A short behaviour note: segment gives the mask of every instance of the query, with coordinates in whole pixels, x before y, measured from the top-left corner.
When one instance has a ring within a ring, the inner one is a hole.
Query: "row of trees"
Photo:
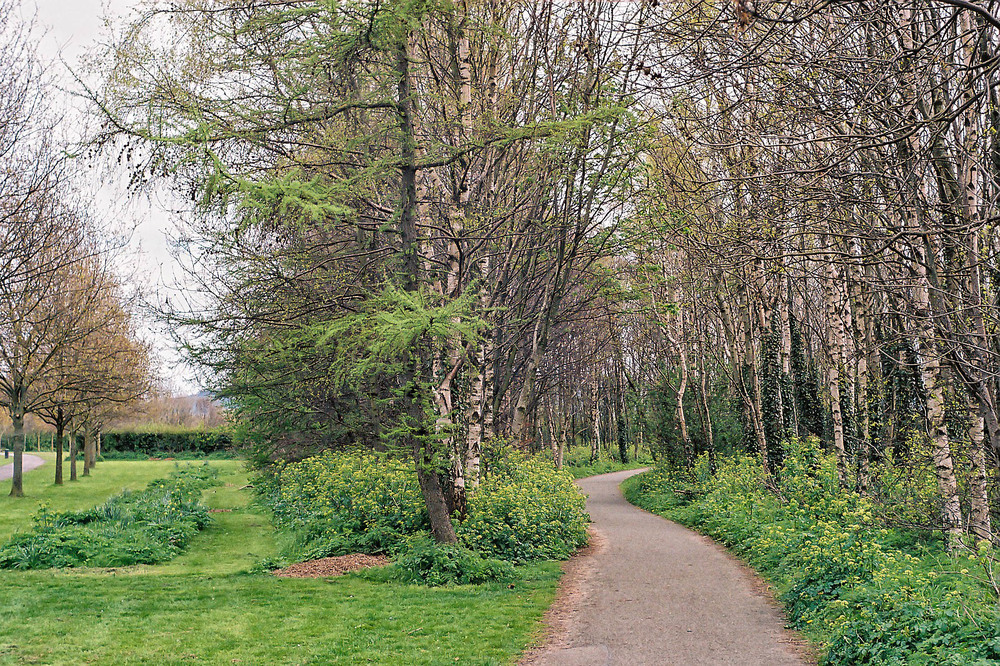
[[[996,88],[997,21],[983,8],[906,2],[776,5],[744,17],[738,36],[714,20],[718,12],[711,2],[665,8],[653,30],[664,53],[652,91],[669,104],[660,118],[661,142],[652,152],[643,215],[658,232],[651,261],[659,276],[649,294],[680,305],[662,328],[680,384],[677,417],[683,449],[695,446],[684,428],[684,377],[725,384],[739,400],[748,444],[775,468],[787,437],[811,433],[823,437],[837,455],[844,484],[850,478],[868,493],[870,464],[893,459],[932,466],[937,483],[937,523],[956,546],[967,531],[980,541],[993,539],[988,479],[996,476],[1000,439],[997,414],[997,237],[994,225],[998,187]],[[711,430],[701,433],[701,445],[711,447]]]
[[[966,528],[980,539],[992,538],[988,484],[1000,446],[997,410],[996,271],[996,21],[981,6],[902,1],[890,3],[641,3],[486,0],[318,3],[292,0],[278,3],[176,2],[160,5],[126,28],[105,61],[106,88],[90,92],[107,130],[97,141],[130,154],[137,186],[166,174],[191,198],[198,216],[187,244],[202,287],[189,308],[172,310],[195,358],[211,367],[262,460],[302,456],[318,447],[399,445],[413,456],[437,539],[454,540],[449,520],[476,482],[482,443],[499,434],[530,448],[545,432],[558,461],[563,444],[586,438],[595,449],[655,439],[682,465],[704,451],[747,447],[777,469],[787,437],[818,434],[839,457],[842,480],[870,493],[868,466],[894,458],[915,465],[926,448],[938,485],[938,522],[956,544]]]
[[[71,167],[56,141],[58,120],[49,107],[51,94],[45,70],[33,47],[32,24],[11,20],[0,26],[0,58],[9,65],[0,74],[0,403],[11,419],[14,431],[14,471],[11,496],[21,496],[24,415],[33,413],[56,428],[55,483],[62,484],[64,434],[86,432],[83,473],[88,475],[96,457],[94,433],[122,406],[148,391],[151,373],[149,348],[137,335],[134,316],[126,304],[126,294],[111,268],[107,242],[73,188]],[[15,17],[19,8],[13,0],[0,2],[0,15]],[[71,478],[76,479],[76,437],[70,439]]]

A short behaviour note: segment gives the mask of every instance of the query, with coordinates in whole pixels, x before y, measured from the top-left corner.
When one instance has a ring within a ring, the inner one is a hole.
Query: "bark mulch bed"
[[[366,568],[389,565],[390,561],[388,557],[382,555],[351,554],[343,556],[329,557],[294,564],[286,568],[276,570],[272,572],[275,576],[293,578],[315,578],[339,576],[351,572]]]

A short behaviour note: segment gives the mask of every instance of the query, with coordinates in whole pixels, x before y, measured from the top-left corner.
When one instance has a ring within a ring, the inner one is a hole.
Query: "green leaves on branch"
[[[341,194],[340,189],[317,176],[304,180],[300,171],[292,171],[265,182],[256,182],[241,178],[236,181],[236,188],[241,198],[240,205],[247,213],[244,219],[244,224],[250,224],[274,218],[297,220],[306,220],[317,222],[327,218],[347,218],[352,212],[351,208],[338,203]]]
[[[412,361],[417,349],[429,350],[441,346],[448,340],[466,343],[475,341],[485,322],[471,312],[476,294],[469,293],[439,305],[434,305],[435,296],[424,291],[409,292],[390,285],[379,294],[363,302],[357,312],[329,321],[304,326],[285,335],[273,337],[265,343],[267,354],[289,360],[318,356],[329,358],[332,383],[343,389],[362,385],[373,376],[398,373],[405,363]]]
[[[233,203],[240,211],[241,229],[274,220],[280,220],[282,224],[294,225],[298,222],[319,222],[326,219],[340,219],[348,217],[353,213],[351,208],[340,203],[345,197],[344,185],[316,176],[307,178],[299,168],[288,171],[268,180],[258,181],[229,173],[221,163],[213,157],[215,169],[203,184],[200,205],[204,208],[217,207],[224,211]]]
[[[417,347],[442,345],[446,340],[474,341],[485,322],[471,314],[474,294],[465,294],[442,305],[432,305],[432,296],[423,291],[409,292],[390,285],[382,293],[367,301],[359,313],[344,317],[320,327],[316,341],[317,348],[333,345],[337,348],[337,365],[340,371],[339,378],[344,385],[353,385],[374,372],[397,372],[400,363],[410,361]]]

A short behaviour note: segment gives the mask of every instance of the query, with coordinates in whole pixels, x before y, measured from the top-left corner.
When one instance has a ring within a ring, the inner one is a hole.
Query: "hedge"
[[[195,454],[206,455],[225,452],[233,447],[232,433],[225,430],[209,430],[207,431],[187,431],[158,433],[138,432],[106,432],[101,435],[101,451],[103,455],[130,453],[149,455],[174,454]]]

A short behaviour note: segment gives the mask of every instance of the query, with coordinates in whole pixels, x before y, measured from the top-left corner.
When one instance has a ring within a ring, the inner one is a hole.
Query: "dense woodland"
[[[897,2],[520,2],[501,0],[350,2],[182,2],[159,3],[115,34],[112,48],[93,57],[104,86],[84,92],[102,128],[87,148],[125,164],[136,190],[169,182],[191,205],[185,252],[197,287],[162,308],[194,360],[206,366],[259,465],[354,446],[406,451],[413,459],[436,539],[456,539],[448,515],[461,514],[478,481],[483,450],[501,439],[529,451],[549,450],[556,465],[574,443],[626,459],[642,446],[683,468],[704,455],[750,452],[777,474],[789,438],[816,435],[836,455],[841,483],[878,498],[869,467],[887,462],[902,474],[930,469],[937,483],[920,528],[945,531],[954,546],[965,536],[991,540],[1000,437],[997,397],[998,236],[995,223],[1000,167],[997,73],[1000,26],[990,3],[908,0]],[[33,125],[35,97],[13,103],[5,93],[0,129],[2,233],[2,308],[23,304],[30,291],[63,295],[91,314],[85,290],[46,286],[48,278],[96,283],[104,253],[88,244],[98,236],[63,198],[40,194],[35,208],[22,207],[17,195],[50,178],[43,127]],[[17,382],[25,373],[5,359],[0,386],[14,421],[71,385]],[[16,314],[0,319],[0,340],[6,359],[28,318]],[[45,346],[49,375],[71,355]],[[82,340],[87,315],[58,340]]]

